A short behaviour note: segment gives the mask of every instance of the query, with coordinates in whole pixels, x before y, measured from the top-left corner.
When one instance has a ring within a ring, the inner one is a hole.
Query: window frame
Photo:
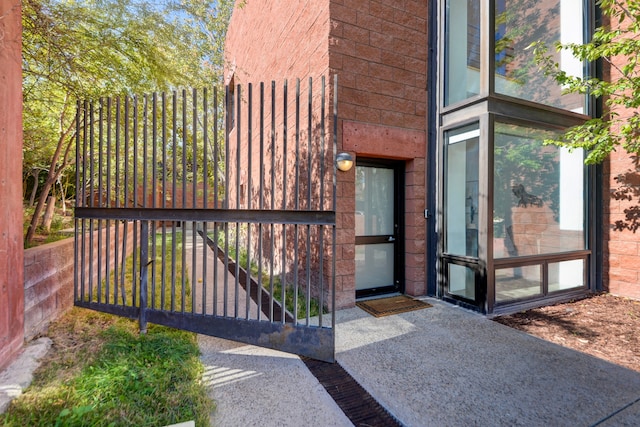
[[[493,34],[496,0],[481,3],[481,59],[480,70],[480,94],[445,106],[446,52],[445,16],[447,0],[438,1],[439,12],[434,23],[438,37],[435,54],[432,59],[435,63],[435,123],[433,123],[436,155],[431,157],[432,167],[436,174],[434,204],[438,213],[433,231],[436,244],[436,280],[435,295],[445,300],[488,314],[505,313],[556,301],[601,289],[601,254],[598,237],[599,223],[602,215],[595,203],[600,181],[600,167],[588,167],[584,177],[585,193],[584,232],[585,250],[493,260],[493,230],[488,221],[494,218],[488,215],[493,210],[494,151],[495,121],[530,127],[562,131],[571,126],[580,124],[596,114],[596,103],[590,97],[585,100],[585,114],[579,113],[502,94],[495,93],[495,55],[488,56],[488,52],[496,51]],[[444,212],[446,192],[446,132],[477,122],[480,128],[479,155],[479,192],[485,194],[485,201],[479,202],[478,211],[479,219],[478,258],[445,253],[446,218]],[[496,303],[495,298],[495,269],[523,265],[540,264],[544,271],[544,296]],[[548,264],[582,258],[585,262],[583,288],[548,293]],[[476,272],[476,297],[474,302],[448,293],[447,270],[450,263],[474,268]],[[593,1],[583,0],[584,20],[583,29],[587,32],[593,31],[595,6]],[[594,76],[595,64],[585,64],[585,71]]]

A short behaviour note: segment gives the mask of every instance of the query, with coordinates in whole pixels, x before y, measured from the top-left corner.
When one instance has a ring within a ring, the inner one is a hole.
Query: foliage
[[[638,53],[640,49],[640,0],[599,0],[597,4],[610,25],[603,25],[596,29],[590,42],[583,44],[570,43],[566,44],[556,43],[555,47],[558,51],[567,50],[580,60],[590,62],[602,61],[610,70],[610,76],[605,79],[594,77],[582,78],[570,75],[562,70],[559,64],[546,54],[546,46],[540,42],[532,44],[537,62],[546,75],[554,77],[557,82],[563,86],[565,93],[576,93],[593,96],[602,99],[606,108],[604,116],[588,120],[583,124],[572,127],[558,138],[545,142],[574,149],[583,147],[588,153],[585,162],[589,164],[601,163],[613,151],[620,147],[630,153],[640,153],[640,76],[638,65]]]
[[[200,380],[203,372],[195,334],[151,324],[146,335],[138,334],[136,322],[76,308],[52,325],[50,334],[55,343],[47,360],[36,373],[32,386],[12,403],[8,411],[0,417],[0,424],[8,426],[39,425],[64,426],[111,426],[124,425],[157,426],[192,420],[201,426],[208,425],[211,403]]]
[[[191,85],[209,85],[219,83],[223,60],[221,48],[233,5],[232,1],[190,0],[154,2],[142,0],[26,0],[23,5],[24,174],[39,180],[39,171],[46,171],[47,177],[42,186],[34,215],[25,240],[30,241],[48,196],[56,184],[65,176],[73,173],[71,167],[75,161],[73,151],[76,123],[74,111],[77,99],[98,99],[99,97],[156,91]]]
[[[247,249],[244,247],[240,247],[240,253],[238,257],[236,253],[235,242],[237,238],[232,230],[228,240],[229,244],[225,245],[225,236],[222,232],[218,234],[218,247],[228,249],[228,256],[233,260],[238,259],[240,267],[247,271],[256,282],[260,283],[265,290],[272,295],[273,299],[281,304],[283,288],[282,285],[281,275],[273,271],[271,266],[259,261],[253,256],[249,263]],[[284,290],[285,294],[285,309],[291,313],[297,312],[297,319],[305,319],[307,316],[307,299],[303,290],[298,289],[297,301],[295,295],[296,290],[294,284],[286,283]],[[309,317],[314,317],[319,315],[320,311],[320,305],[316,298],[311,297],[309,301]],[[210,231],[208,238],[215,239],[215,233]],[[323,314],[328,312],[323,308]],[[243,234],[242,230],[239,234]]]
[[[50,243],[69,238],[73,236],[73,232],[70,232],[73,226],[73,217],[70,215],[63,215],[59,212],[55,212],[52,221],[50,231],[43,235],[44,237],[40,239],[36,238],[29,244],[25,244],[25,249],[30,247],[37,246],[37,245]],[[26,233],[26,229],[29,219],[32,217],[34,209],[27,207],[23,209],[24,218],[23,223],[25,228],[24,232]]]

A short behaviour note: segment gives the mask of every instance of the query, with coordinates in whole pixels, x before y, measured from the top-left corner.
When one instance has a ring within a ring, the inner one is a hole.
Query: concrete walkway
[[[336,356],[338,363],[358,381],[377,401],[406,426],[640,426],[640,374],[581,353],[541,340],[492,321],[478,314],[439,301],[426,298],[434,307],[376,319],[358,308],[339,311],[336,315]],[[206,382],[218,407],[212,413],[212,426],[252,425],[271,426],[347,426],[352,424],[298,357],[284,353],[199,335]],[[218,262],[218,284],[224,284],[223,267],[210,250],[207,263]],[[247,294],[240,288],[238,295],[243,307]],[[208,268],[207,283],[213,284],[213,268]],[[196,267],[198,277],[203,277],[202,265],[198,260]],[[256,307],[251,303],[250,316],[255,319]],[[202,249],[202,239],[194,246]]]
[[[429,298],[432,308],[377,319],[357,308],[340,311],[337,316],[337,361],[405,426],[637,426],[640,422],[640,374],[581,353],[541,340],[492,321],[480,315]],[[351,424],[297,357],[278,352],[201,336],[202,359],[207,367],[207,378],[218,406],[212,418],[212,425],[223,426],[241,425],[290,426],[306,425],[339,426]]]
[[[640,426],[640,373],[604,361],[539,339],[489,320],[478,314],[432,299],[427,299],[434,307],[376,319],[358,308],[336,312],[336,357],[338,362],[382,405],[405,426]],[[212,411],[211,424],[224,427],[246,425],[275,426],[348,426],[353,425],[297,356],[216,338],[198,336],[205,372],[204,380],[218,406]],[[48,343],[44,342],[30,348],[0,376],[0,403],[5,405],[30,382],[30,375],[21,375],[33,369]],[[234,286],[239,291],[228,298],[228,306],[234,306],[237,299],[251,318],[257,315],[256,307],[246,300],[246,293]],[[191,250],[204,247],[202,240],[186,247],[191,261]],[[196,275],[199,282],[205,275],[197,257]],[[213,269],[209,268],[206,275],[208,285],[213,283]],[[218,283],[224,282],[223,267],[217,269]],[[214,306],[206,306],[206,312],[211,313]],[[214,258],[212,250],[204,259]]]

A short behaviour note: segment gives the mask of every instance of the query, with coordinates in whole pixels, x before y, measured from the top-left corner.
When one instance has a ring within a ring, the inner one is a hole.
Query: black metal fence
[[[247,85],[247,91],[239,85],[220,91],[196,90],[80,102],[77,107],[76,196],[75,305],[138,319],[143,332],[149,322],[283,350],[325,360],[334,360],[335,204],[336,80],[331,107],[324,77],[315,92],[312,80],[296,82],[294,94],[285,81],[282,88]]]

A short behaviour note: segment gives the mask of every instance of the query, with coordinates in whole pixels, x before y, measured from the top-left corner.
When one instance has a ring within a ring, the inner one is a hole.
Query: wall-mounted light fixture
[[[339,170],[344,172],[348,171],[352,168],[354,161],[353,163],[353,158],[350,153],[343,152],[336,155],[336,165]]]

